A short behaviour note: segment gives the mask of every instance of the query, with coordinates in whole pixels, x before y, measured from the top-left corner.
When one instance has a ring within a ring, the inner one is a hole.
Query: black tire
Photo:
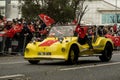
[[[71,47],[71,49],[70,49],[68,58],[67,63],[73,65],[71,64],[76,64],[78,61],[78,50],[77,52],[75,47]]]
[[[102,62],[107,62],[111,60],[112,56],[112,50],[113,52],[112,44],[111,43],[107,43],[105,47],[104,51],[102,51],[102,55],[100,56],[99,57]]]
[[[27,61],[31,64],[37,64],[41,61],[39,60],[29,60]]]

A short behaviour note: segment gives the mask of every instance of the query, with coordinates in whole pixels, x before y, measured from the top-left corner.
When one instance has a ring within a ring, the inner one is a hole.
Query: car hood
[[[73,41],[77,41],[77,37],[65,37],[61,38],[64,40],[60,41],[58,37],[53,37],[55,38],[48,37],[50,38],[47,38],[40,43],[39,46],[43,47],[41,46],[51,46],[55,44],[63,44],[68,43]]]

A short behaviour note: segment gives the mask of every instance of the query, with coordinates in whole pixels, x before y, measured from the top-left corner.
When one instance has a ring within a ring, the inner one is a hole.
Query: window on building
[[[120,14],[102,14],[102,24],[104,24],[115,23],[117,23],[115,22],[120,23]],[[117,17],[117,18],[116,19],[116,17]]]

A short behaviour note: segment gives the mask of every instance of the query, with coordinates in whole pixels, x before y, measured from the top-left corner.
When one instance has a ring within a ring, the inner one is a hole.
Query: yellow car
[[[78,57],[89,56],[97,56],[99,57],[101,61],[107,61],[111,60],[113,48],[113,44],[111,40],[107,38],[103,37],[97,37],[96,41],[94,42],[92,42],[93,48],[93,50],[90,50],[88,45],[87,43],[83,44],[78,43],[77,39],[79,38],[76,36],[74,36],[74,31],[75,27],[73,26],[54,26],[56,27],[52,27],[47,38],[42,41],[33,40],[32,42],[28,43],[25,49],[24,55],[24,59],[28,60],[29,63],[34,64],[38,64],[40,60],[48,60],[55,59],[64,60],[70,64],[74,64],[77,63],[78,59]]]

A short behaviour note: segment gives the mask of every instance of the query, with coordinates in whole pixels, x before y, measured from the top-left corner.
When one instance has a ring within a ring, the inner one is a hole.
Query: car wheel
[[[69,50],[68,62],[67,60],[68,64],[76,64],[78,60],[78,53],[76,52],[74,47],[71,47],[70,52]]]
[[[37,64],[41,61],[39,60],[29,60],[27,61],[31,64]]]
[[[102,62],[106,62],[110,61],[112,57],[112,53],[113,49],[111,44],[109,43],[107,43],[103,52],[102,53],[101,57],[100,55],[99,57]]]

